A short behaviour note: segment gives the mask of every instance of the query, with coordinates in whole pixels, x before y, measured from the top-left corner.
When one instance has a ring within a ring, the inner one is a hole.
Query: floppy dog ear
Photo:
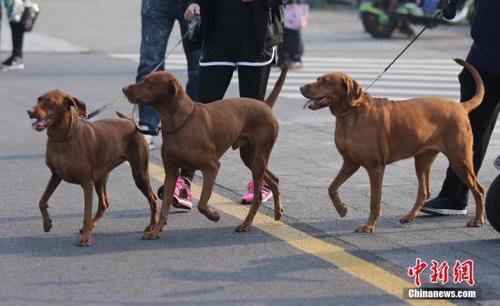
[[[350,106],[354,106],[356,105],[356,101],[360,98],[363,92],[363,90],[359,83],[354,80],[350,78],[344,78],[344,82],[346,87],[346,97]]]
[[[172,92],[172,101],[175,103],[179,103],[183,98],[183,89],[177,79],[173,78],[170,82],[170,88]]]
[[[78,98],[69,95],[64,98],[64,104],[65,108],[69,110],[71,107],[75,107],[76,110],[80,118],[81,116],[82,118],[86,116],[86,104]]]

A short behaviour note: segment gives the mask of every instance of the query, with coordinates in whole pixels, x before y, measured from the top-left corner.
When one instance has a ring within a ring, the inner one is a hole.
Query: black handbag
[[[39,7],[37,4],[28,2],[25,6],[23,13],[19,22],[23,27],[26,32],[30,32],[32,30],[36,20],[39,14]]]

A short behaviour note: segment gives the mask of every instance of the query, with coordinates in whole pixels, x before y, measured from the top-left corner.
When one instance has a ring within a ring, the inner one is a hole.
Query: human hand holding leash
[[[188,6],[185,12],[184,17],[186,21],[191,22],[195,15],[201,15],[201,12],[200,7],[198,4],[194,3]]]

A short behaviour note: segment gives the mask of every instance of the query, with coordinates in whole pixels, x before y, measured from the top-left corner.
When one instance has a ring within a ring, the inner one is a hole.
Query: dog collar
[[[195,105],[193,105],[193,109],[183,122],[178,126],[173,128],[172,130],[166,130],[166,128],[162,128],[162,133],[169,135],[173,134],[181,130],[190,120],[194,114],[196,109]]]

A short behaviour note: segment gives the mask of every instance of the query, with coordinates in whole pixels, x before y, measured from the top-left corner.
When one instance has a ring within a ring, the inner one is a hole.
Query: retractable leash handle
[[[201,24],[201,16],[199,15],[195,15],[191,21],[188,26],[188,39],[191,41],[196,41],[199,35],[199,31]]]

